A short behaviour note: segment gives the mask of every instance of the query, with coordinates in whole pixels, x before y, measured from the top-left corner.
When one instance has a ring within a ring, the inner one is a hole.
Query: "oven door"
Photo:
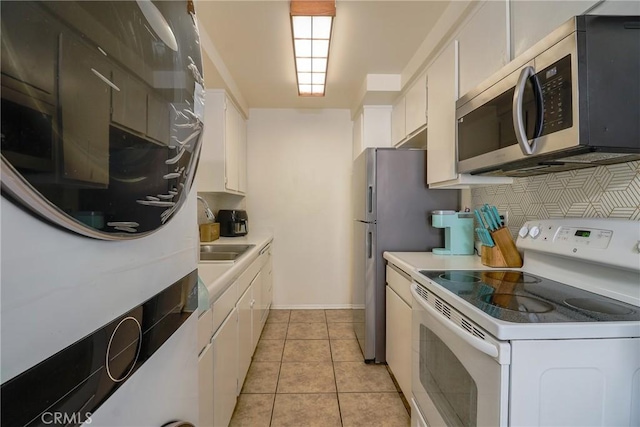
[[[414,282],[411,287],[413,297],[412,318],[412,392],[418,407],[430,427],[441,426],[506,426],[508,421],[508,395],[510,348],[508,343],[497,341],[424,287]]]

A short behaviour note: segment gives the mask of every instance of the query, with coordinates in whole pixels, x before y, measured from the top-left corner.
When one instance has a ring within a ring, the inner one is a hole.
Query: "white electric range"
[[[411,424],[420,425],[426,421],[430,427],[442,425],[522,426],[531,425],[584,426],[640,425],[640,222],[604,219],[564,219],[558,220],[529,221],[521,230],[516,246],[525,253],[523,269],[413,271],[412,384],[414,411]]]

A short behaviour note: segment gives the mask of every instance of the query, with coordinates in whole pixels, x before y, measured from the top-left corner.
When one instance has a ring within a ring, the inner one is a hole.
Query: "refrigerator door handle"
[[[368,186],[367,199],[367,211],[368,213],[372,213],[372,212],[373,206],[372,208],[373,202],[373,188],[372,186]]]
[[[373,255],[372,240],[372,232],[368,231],[370,232],[367,232],[367,258],[371,259]]]

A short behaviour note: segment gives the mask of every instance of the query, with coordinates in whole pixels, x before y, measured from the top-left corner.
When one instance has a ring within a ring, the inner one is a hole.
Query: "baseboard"
[[[281,305],[277,305],[272,303],[271,309],[329,309],[364,309],[364,306],[355,305],[351,304],[292,304],[289,305],[285,304]]]

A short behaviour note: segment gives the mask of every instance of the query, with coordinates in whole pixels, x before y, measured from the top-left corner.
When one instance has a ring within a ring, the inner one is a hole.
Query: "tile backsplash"
[[[601,217],[622,218],[640,221],[640,161],[626,163],[523,178],[515,178],[512,185],[499,185],[476,188],[471,191],[472,203],[475,208],[485,203],[496,205],[501,213],[508,211],[508,227],[514,236],[526,220],[571,217]]]

